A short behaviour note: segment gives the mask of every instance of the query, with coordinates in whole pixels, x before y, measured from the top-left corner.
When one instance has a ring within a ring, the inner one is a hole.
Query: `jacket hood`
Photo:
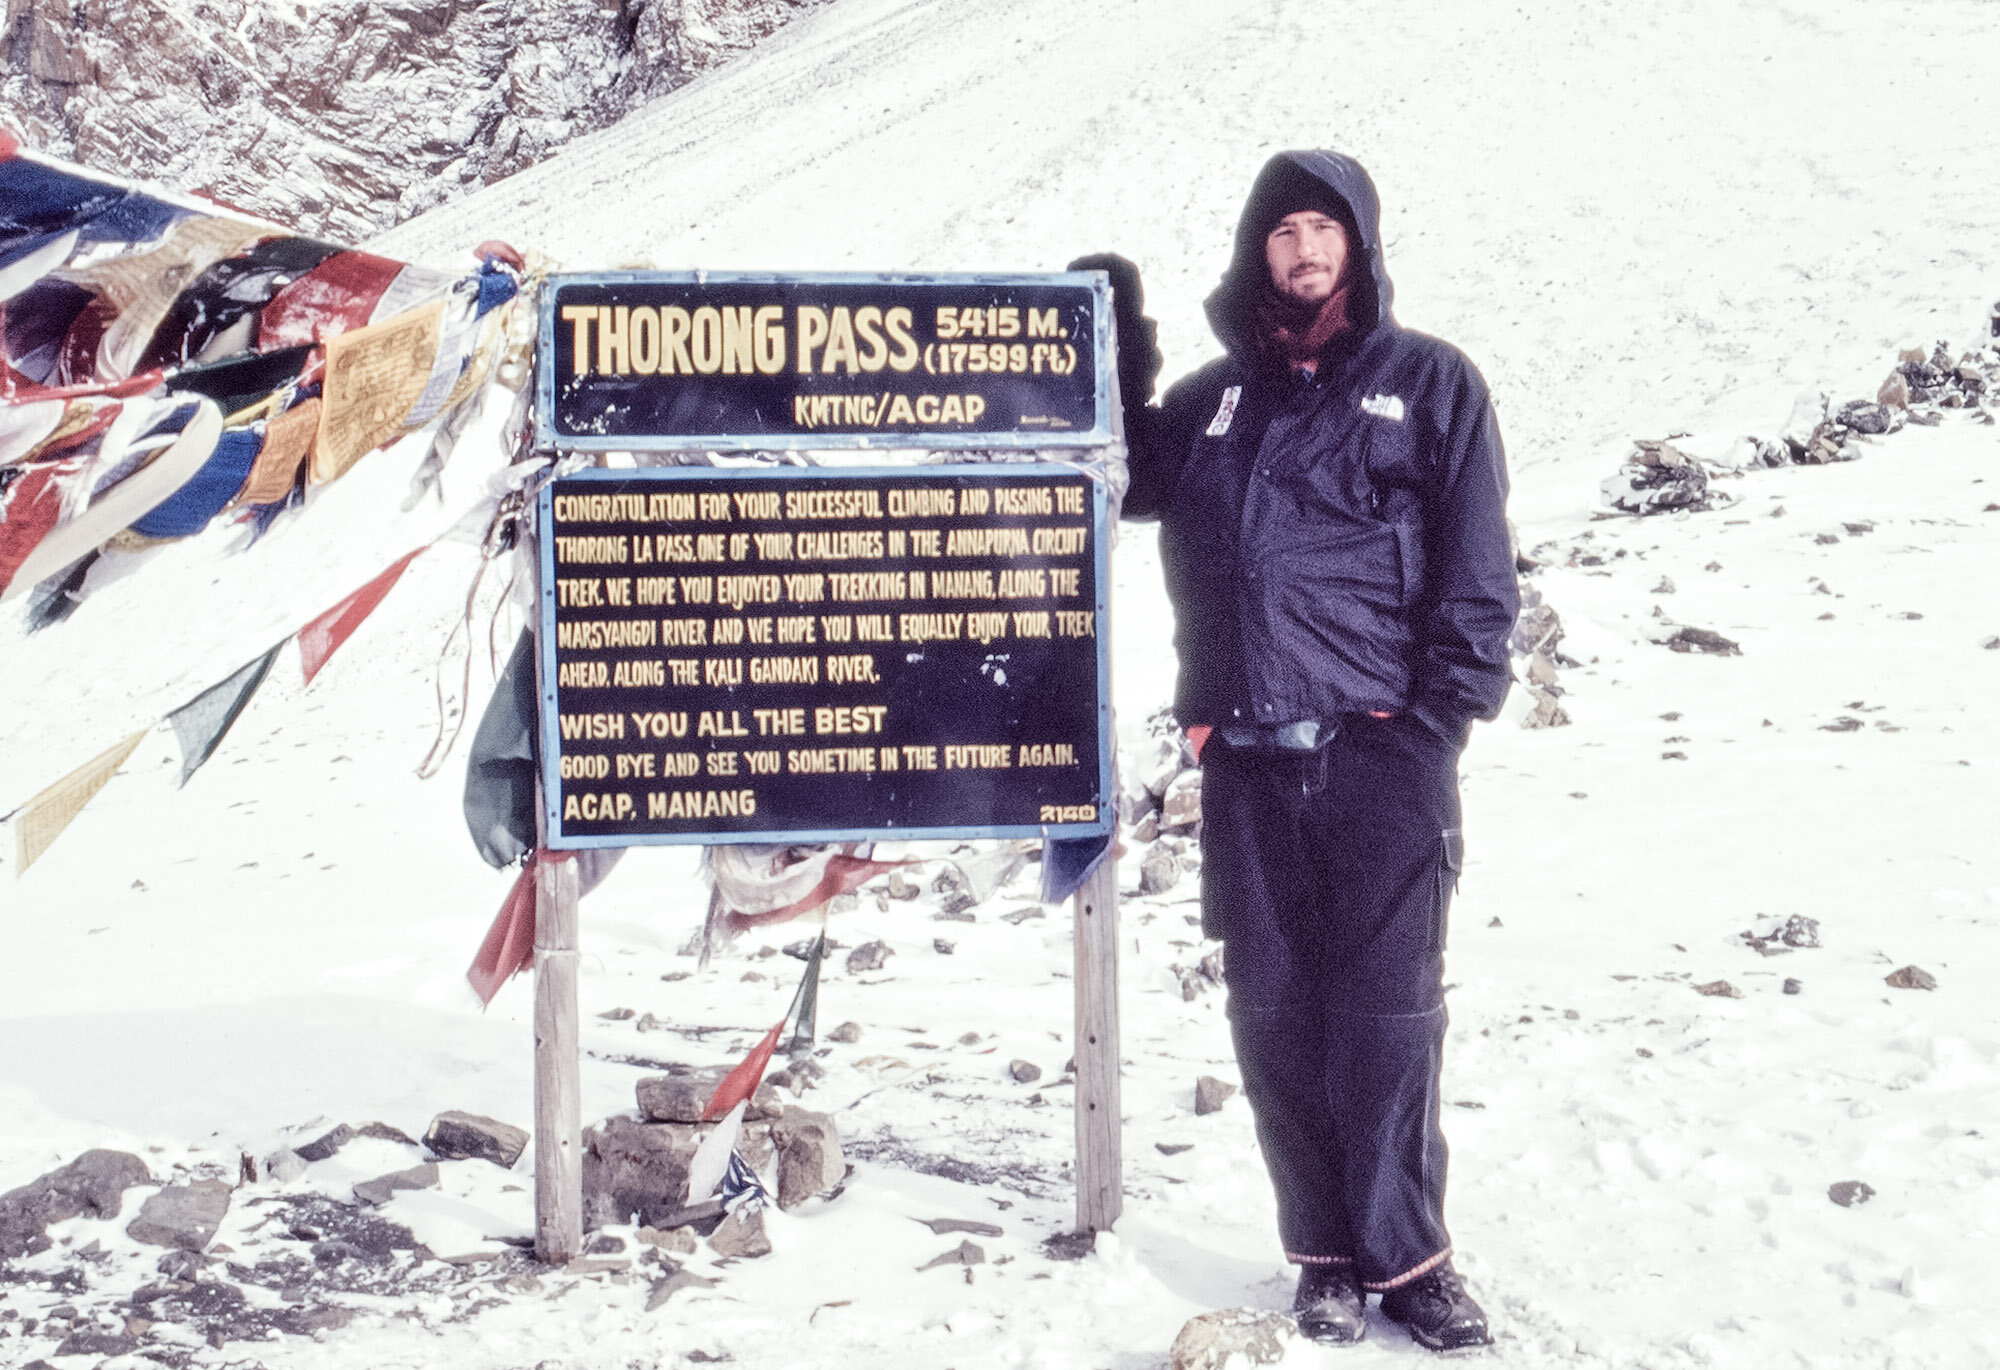
[[[1290,202],[1330,193],[1351,233],[1349,276],[1357,292],[1350,313],[1360,335],[1392,320],[1393,287],[1386,271],[1381,245],[1379,196],[1366,170],[1351,157],[1328,150],[1293,150],[1273,155],[1258,174],[1239,219],[1231,263],[1205,305],[1212,330],[1234,356],[1253,356],[1259,349],[1254,323],[1257,303],[1270,289],[1264,242],[1271,222],[1301,206]]]

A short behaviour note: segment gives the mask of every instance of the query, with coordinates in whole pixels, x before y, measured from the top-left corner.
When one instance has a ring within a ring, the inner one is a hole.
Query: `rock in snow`
[[[781,1209],[790,1209],[838,1185],[845,1176],[846,1166],[837,1128],[831,1115],[797,1107],[787,1108],[770,1131],[779,1152],[778,1203]]]
[[[1232,1360],[1250,1366],[1275,1364],[1286,1358],[1289,1348],[1302,1340],[1292,1319],[1275,1311],[1235,1308],[1200,1314],[1186,1322],[1174,1341],[1169,1358],[1171,1370],[1233,1370]]]
[[[44,1231],[48,1225],[86,1215],[96,1218],[116,1218],[121,1210],[123,1190],[135,1185],[152,1183],[150,1172],[138,1157],[119,1151],[95,1149],[83,1153],[64,1166],[0,1196],[0,1260],[7,1260],[47,1249],[49,1241]]]
[[[327,1160],[358,1134],[350,1125],[342,1123],[327,1133],[304,1145],[292,1149],[300,1158],[310,1163]]]
[[[354,1184],[352,1188],[355,1198],[366,1205],[377,1206],[387,1203],[396,1191],[431,1188],[438,1186],[440,1173],[436,1162],[427,1162],[421,1165]]]
[[[1932,974],[1915,965],[1906,965],[1885,977],[1885,983],[1892,987],[1900,989],[1933,990],[1938,989],[1938,982]]]
[[[213,1238],[230,1206],[231,1187],[219,1181],[196,1181],[189,1184],[168,1186],[148,1197],[136,1219],[125,1230],[132,1239],[145,1244],[177,1248],[191,1252],[202,1252]]]
[[[504,1168],[512,1168],[525,1150],[530,1135],[524,1130],[487,1117],[449,1109],[437,1115],[425,1133],[424,1144],[433,1154],[446,1159],[482,1159]]]
[[[1828,1197],[1836,1204],[1842,1207],[1852,1207],[1864,1204],[1874,1197],[1876,1191],[1865,1182],[1854,1180],[1847,1180],[1834,1183],[1828,1188]]]
[[[1237,1092],[1237,1086],[1216,1077],[1204,1075],[1198,1078],[1195,1089],[1195,1111],[1197,1115],[1205,1115],[1219,1111],[1227,1100]]]
[[[894,949],[880,939],[857,946],[846,958],[845,967],[850,974],[868,973],[881,970],[886,964],[888,957],[894,954]]]
[[[761,1209],[752,1210],[745,1208],[725,1217],[708,1237],[709,1244],[720,1257],[753,1258],[769,1254],[773,1249],[767,1234]]]

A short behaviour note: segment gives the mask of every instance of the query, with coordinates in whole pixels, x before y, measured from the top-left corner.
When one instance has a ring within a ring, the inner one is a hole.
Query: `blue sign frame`
[[[561,478],[565,481],[683,483],[719,479],[780,481],[804,477],[906,479],[914,475],[966,477],[987,481],[1086,476],[1091,479],[1097,709],[1098,817],[1091,822],[869,828],[779,829],[752,832],[619,834],[606,836],[564,835],[562,824],[561,745],[557,706],[555,545],[549,532],[553,519],[554,483],[543,484],[537,503],[538,552],[541,584],[537,646],[537,688],[546,847],[559,850],[648,845],[705,845],[995,838],[1066,838],[1102,836],[1115,826],[1110,682],[1108,502],[1104,482],[1080,462],[1004,462],[984,464],[810,467],[719,467],[589,468]]]
[[[546,451],[758,451],[863,449],[883,450],[1039,450],[1106,446],[1114,440],[1111,389],[1114,366],[1109,283],[1104,272],[1016,273],[765,273],[718,271],[619,271],[552,274],[541,289],[535,412],[538,445]],[[968,432],[939,429],[884,433],[725,433],[653,436],[568,434],[557,431],[555,358],[558,296],[566,286],[612,287],[644,284],[689,286],[753,284],[780,286],[959,286],[975,288],[1084,287],[1093,291],[1094,422],[1087,428]]]

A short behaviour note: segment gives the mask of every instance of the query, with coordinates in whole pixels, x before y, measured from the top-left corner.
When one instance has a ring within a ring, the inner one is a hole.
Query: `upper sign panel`
[[[821,275],[627,272],[552,277],[543,295],[538,420],[542,445],[565,450],[705,450],[866,447],[965,448],[1091,446],[1110,441],[1108,292],[1100,273],[991,276]]]

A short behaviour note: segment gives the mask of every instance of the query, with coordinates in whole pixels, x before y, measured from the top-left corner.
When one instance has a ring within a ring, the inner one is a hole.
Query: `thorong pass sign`
[[[844,447],[989,449],[1098,446],[1111,442],[1108,289],[1100,272],[999,276],[823,275],[626,272],[552,277],[543,297],[537,418],[541,446],[561,450],[755,450]]]
[[[884,468],[677,468],[594,470],[554,481],[541,492],[541,728],[548,845],[558,848],[694,842],[819,841],[866,837],[1077,836],[1106,832],[1112,820],[1106,643],[1102,631],[1107,577],[1102,484],[1072,466],[1028,463]]]

